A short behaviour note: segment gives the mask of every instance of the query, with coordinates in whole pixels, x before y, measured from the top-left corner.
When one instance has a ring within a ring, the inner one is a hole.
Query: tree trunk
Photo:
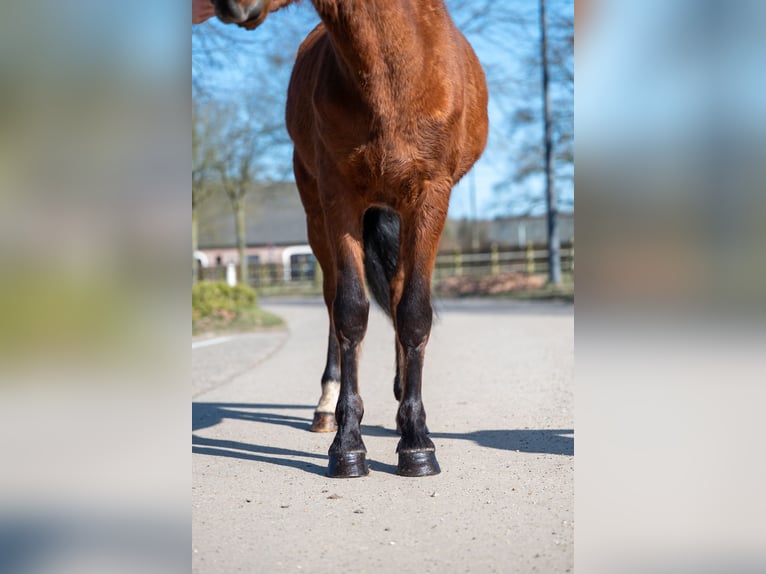
[[[244,201],[239,200],[235,205],[236,221],[236,231],[239,262],[239,280],[246,285],[248,284],[248,263],[246,255],[246,231],[245,210]]]
[[[472,236],[471,247],[474,252],[478,252],[480,244],[479,233],[479,228],[478,213],[476,193],[476,171],[472,170],[470,173],[470,194],[471,198],[472,222]]]
[[[548,255],[549,283],[557,285],[561,283],[560,242],[558,220],[558,212],[556,192],[554,184],[554,173],[552,135],[552,121],[550,111],[549,76],[547,52],[547,41],[545,7],[545,0],[540,0],[541,50],[542,70],[543,108],[545,163],[545,180],[547,215]]]
[[[192,263],[192,274],[193,282],[196,282],[198,279],[198,267],[195,255],[198,248],[198,216],[196,208],[193,205],[192,210],[192,250],[193,254]]]

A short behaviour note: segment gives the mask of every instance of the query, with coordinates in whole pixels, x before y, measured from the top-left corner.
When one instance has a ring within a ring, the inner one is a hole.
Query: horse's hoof
[[[325,433],[337,431],[337,425],[335,417],[333,413],[315,412],[313,421],[310,430],[313,432]]]
[[[366,457],[364,452],[351,452],[347,453],[329,453],[329,459],[328,476],[332,478],[352,478],[365,476],[369,474],[369,469],[366,462]]]
[[[419,451],[400,451],[397,469],[397,474],[402,476],[413,477],[428,476],[440,474],[440,468],[433,450],[421,450]]]

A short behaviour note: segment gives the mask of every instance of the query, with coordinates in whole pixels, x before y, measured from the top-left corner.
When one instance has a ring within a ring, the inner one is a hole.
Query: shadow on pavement
[[[192,433],[192,453],[197,454],[252,461],[299,469],[313,474],[324,475],[326,471],[325,457],[312,453],[270,446],[251,444],[228,440],[205,438]],[[193,402],[192,407],[192,432],[214,426],[226,419],[233,419],[286,426],[302,430],[307,429],[312,420],[299,416],[276,414],[270,410],[307,410],[313,413],[314,405],[231,403],[207,403]],[[315,458],[324,460],[321,465],[293,458],[282,457]]]
[[[573,456],[574,452],[574,436],[565,436],[574,434],[574,429],[525,429],[523,430],[480,430],[464,433],[429,432],[429,436],[433,439],[466,440],[472,441],[482,447],[521,452]],[[372,426],[362,425],[362,432],[364,436],[397,436],[396,431],[379,426]]]
[[[525,429],[491,430],[487,429],[464,433],[431,432],[430,436],[434,439],[461,440],[470,441],[482,447],[519,452],[574,456],[574,429]],[[197,454],[234,458],[294,468],[318,475],[326,475],[326,456],[297,450],[251,444],[228,440],[205,438],[192,434],[192,453]],[[303,410],[313,414],[314,405],[231,403],[192,403],[192,432],[214,426],[226,419],[246,420],[258,423],[275,424],[308,431],[312,419],[304,416],[279,414],[267,411],[278,410]],[[395,430],[379,426],[362,425],[363,436],[387,437],[395,438],[397,434]],[[396,466],[370,460],[369,465],[372,471],[396,474]],[[292,457],[318,459],[322,461],[321,465],[296,459],[282,457]]]
[[[574,456],[574,436],[563,436],[575,434],[573,429],[530,429],[528,430],[481,430],[468,433],[431,433],[431,438],[436,438],[470,440],[483,447],[530,453],[535,453]]]
[[[192,430],[196,431],[219,424],[224,418],[283,425],[298,429],[307,429],[312,419],[298,416],[283,415],[262,411],[277,410],[308,410],[313,414],[314,405],[266,404],[238,403],[214,403],[192,402]]]

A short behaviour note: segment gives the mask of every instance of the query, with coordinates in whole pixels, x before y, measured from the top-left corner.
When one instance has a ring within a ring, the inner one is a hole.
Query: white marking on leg
[[[335,413],[335,411],[340,389],[340,382],[331,380],[326,382],[322,385],[322,394],[315,412],[324,413]]]

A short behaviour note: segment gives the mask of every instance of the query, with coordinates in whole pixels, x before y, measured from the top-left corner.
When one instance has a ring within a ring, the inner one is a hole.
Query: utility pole
[[[552,125],[550,109],[549,78],[547,51],[547,39],[545,9],[545,0],[540,0],[541,51],[542,69],[543,112],[544,136],[545,164],[545,185],[547,217],[548,255],[549,283],[556,285],[561,284],[560,243],[558,220],[558,212],[556,192],[554,184],[554,175],[552,133]]]
[[[470,175],[470,187],[471,207],[473,223],[472,226],[472,250],[476,253],[479,249],[479,232],[478,225],[479,227],[476,191],[476,187],[475,170],[471,170]]]

